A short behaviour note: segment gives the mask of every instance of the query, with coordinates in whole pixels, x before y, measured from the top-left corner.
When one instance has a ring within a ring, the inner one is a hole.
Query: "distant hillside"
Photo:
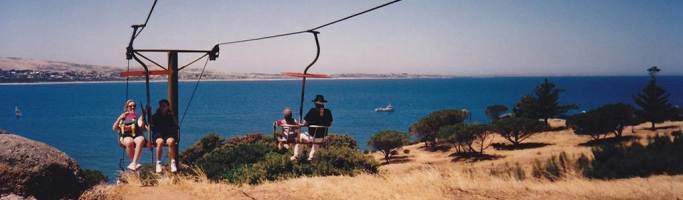
[[[78,72],[91,72],[93,71],[101,73],[106,73],[119,72],[123,69],[112,67],[106,66],[92,65],[72,63],[68,62],[54,61],[42,60],[26,58],[8,57],[0,57],[0,70],[6,70],[4,71],[15,70],[27,70],[40,71],[63,72],[73,71]]]
[[[0,83],[50,82],[94,81],[120,81],[125,79],[118,75],[125,69],[115,67],[96,65],[81,64],[58,61],[52,61],[26,58],[8,57],[0,57]],[[297,79],[280,74],[260,73],[219,73],[211,71],[206,71],[202,79],[225,80],[262,80],[285,79]],[[449,76],[399,73],[383,74],[348,73],[342,74],[332,74],[331,77],[335,79],[411,79],[434,78],[446,78]],[[180,80],[194,80],[199,77],[201,70],[197,68],[182,70],[180,76]],[[153,79],[162,79],[165,77],[154,76]],[[142,80],[142,77],[137,77],[132,80]]]

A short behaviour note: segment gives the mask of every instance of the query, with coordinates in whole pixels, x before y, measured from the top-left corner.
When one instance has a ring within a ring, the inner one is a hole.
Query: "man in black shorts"
[[[162,170],[161,160],[162,154],[162,149],[165,143],[168,147],[168,154],[170,162],[170,171],[175,172],[177,171],[175,150],[176,146],[176,139],[178,135],[178,131],[179,127],[176,119],[174,114],[170,109],[170,105],[169,100],[163,99],[159,101],[159,107],[156,112],[152,117],[152,126],[156,148],[156,164],[155,171],[159,174]]]

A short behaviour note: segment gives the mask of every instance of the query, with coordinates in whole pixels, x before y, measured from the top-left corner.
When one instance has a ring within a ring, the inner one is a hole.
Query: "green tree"
[[[458,124],[446,126],[440,129],[438,133],[438,137],[447,141],[453,144],[457,152],[473,152],[483,154],[485,149],[489,147],[491,143],[492,135],[490,131],[490,127],[488,125],[478,124]]]
[[[508,111],[508,107],[504,105],[491,105],[486,108],[485,114],[490,118],[492,122],[494,122],[499,119],[501,115],[507,111]]]
[[[651,123],[651,129],[655,130],[656,126],[655,123],[660,123],[666,120],[674,118],[678,115],[677,110],[668,100],[669,94],[662,88],[656,84],[656,73],[660,71],[655,65],[647,70],[651,77],[647,85],[643,88],[642,93],[634,97],[634,101],[641,109],[636,110],[636,114],[641,118]]]
[[[547,129],[548,125],[535,119],[524,118],[520,117],[512,117],[498,120],[493,125],[493,129],[498,133],[504,138],[509,141],[514,145],[519,145],[519,144],[533,135]]]
[[[469,112],[463,109],[445,109],[430,113],[426,116],[419,120],[415,123],[409,128],[409,133],[413,135],[417,135],[428,147],[432,147],[436,142],[436,135],[439,129],[444,126],[456,124],[461,123],[469,116]]]
[[[607,134],[612,133],[617,137],[622,137],[624,127],[637,124],[638,122],[634,112],[634,108],[629,105],[621,103],[611,104],[605,105],[593,110],[575,115],[569,118],[567,121],[568,126],[574,129],[575,134],[582,135],[590,135],[595,140],[607,135]]]
[[[576,109],[578,107],[575,104],[561,105],[559,101],[559,94],[564,91],[558,88],[551,82],[546,78],[543,83],[538,86],[535,91],[538,113],[543,120],[547,123],[548,119],[552,117],[556,117],[565,113],[572,109]]]
[[[617,137],[621,137],[623,134],[623,129],[627,126],[631,126],[636,125],[640,123],[635,113],[635,109],[631,105],[620,103],[615,104],[611,104],[605,105],[596,109],[600,113],[607,118],[606,126],[610,127],[610,131]]]
[[[611,130],[610,126],[608,123],[608,117],[597,111],[589,111],[584,113],[580,113],[570,117],[567,121],[567,125],[573,129],[575,134],[580,135],[589,135],[594,140],[599,139],[608,134]]]
[[[516,117],[520,117],[533,119],[537,119],[541,118],[541,116],[538,112],[539,110],[537,100],[532,96],[525,95],[518,102],[513,109],[513,112]]]
[[[534,96],[526,96],[522,97],[513,110],[516,116],[521,117],[535,119],[543,119],[547,123],[549,118],[559,116],[567,112],[572,109],[578,108],[575,104],[561,105],[559,101],[559,94],[564,91],[558,88],[546,78],[543,83],[537,86],[534,92]]]
[[[387,163],[391,157],[391,152],[403,146],[408,143],[408,138],[406,134],[397,131],[389,130],[385,130],[379,132],[372,136],[368,143],[368,144],[372,149],[377,150],[383,153],[385,159]]]
[[[457,152],[471,152],[472,148],[470,148],[473,138],[471,134],[466,134],[462,131],[466,125],[461,123],[461,124],[448,125],[440,128],[437,134],[437,138],[441,140],[445,141],[453,145]]]

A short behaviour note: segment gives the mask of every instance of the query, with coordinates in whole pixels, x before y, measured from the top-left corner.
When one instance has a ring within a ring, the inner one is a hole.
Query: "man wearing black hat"
[[[322,95],[317,95],[313,101],[315,104],[315,108],[311,108],[305,116],[304,118],[305,122],[304,126],[308,126],[308,133],[301,133],[300,139],[308,142],[312,144],[311,150],[309,154],[308,161],[312,160],[316,151],[319,147],[320,144],[327,135],[327,129],[331,126],[333,119],[332,114],[330,110],[325,108],[325,103],[327,102]],[[296,160],[297,159],[301,149],[299,143],[296,143],[294,150],[294,155],[289,159]]]

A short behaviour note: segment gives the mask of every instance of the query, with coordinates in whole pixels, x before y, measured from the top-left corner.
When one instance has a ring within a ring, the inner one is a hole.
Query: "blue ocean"
[[[329,102],[327,106],[333,112],[334,122],[330,132],[352,135],[363,149],[367,147],[366,142],[373,133],[385,129],[406,131],[411,124],[431,111],[447,108],[466,108],[472,112],[471,122],[489,122],[484,113],[485,106],[493,104],[504,104],[511,108],[521,96],[531,94],[536,85],[543,81],[542,77],[485,77],[479,78],[424,79],[406,80],[308,80],[304,112],[312,106],[311,101],[316,94],[322,94]],[[82,167],[101,170],[111,177],[115,175],[122,153],[116,142],[118,137],[111,129],[113,121],[123,110],[126,88],[126,83],[84,83],[76,84],[18,85],[0,85],[0,127],[28,138],[43,142],[60,149],[79,161]],[[300,93],[300,81],[283,80],[279,81],[224,81],[202,82],[182,124],[181,135],[181,151],[208,133],[217,133],[224,136],[241,135],[249,133],[271,133],[273,121],[281,117],[283,107],[292,107],[297,118]],[[550,77],[551,81],[565,91],[561,96],[561,102],[577,104],[579,108],[575,113],[609,103],[633,103],[632,99],[645,85],[650,77],[637,77]],[[683,76],[664,76],[657,79],[658,84],[670,93],[670,101],[676,105],[683,105]],[[180,114],[182,117],[195,82],[181,82],[180,87]],[[145,92],[143,83],[130,83],[129,96],[140,104],[144,103]],[[166,83],[152,83],[152,106],[156,108],[156,102],[166,95]],[[392,113],[376,113],[373,109],[390,103],[397,109]],[[152,153],[145,149],[142,162],[151,163]],[[24,117],[16,118],[14,111],[16,105],[21,109]]]

